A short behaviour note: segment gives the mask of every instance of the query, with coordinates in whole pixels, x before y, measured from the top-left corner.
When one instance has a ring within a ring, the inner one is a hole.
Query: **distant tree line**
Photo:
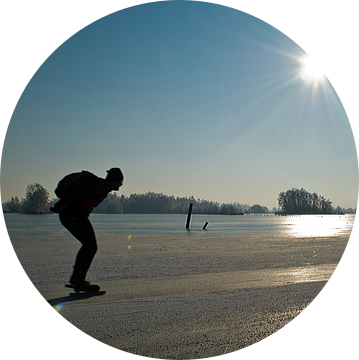
[[[249,207],[248,209],[244,210],[244,213],[252,214],[250,213],[259,214],[264,214],[269,213],[269,209],[265,206],[262,206],[258,204],[256,204],[254,205]]]
[[[280,209],[278,213],[287,214],[334,214],[335,212],[331,201],[326,199],[322,196],[315,193],[310,193],[303,189],[304,188],[298,189],[293,188],[284,192],[279,193],[277,201]]]
[[[132,194],[128,197],[123,195],[119,196],[113,193],[108,195],[93,211],[95,213],[110,213],[115,214],[126,213],[137,214],[135,213],[158,214],[182,214],[188,212],[188,208],[190,203],[194,204],[192,213],[197,214],[243,215],[242,210],[232,204],[222,204],[210,201],[197,199],[193,197],[176,197],[151,192],[144,194]],[[52,213],[49,209],[59,199],[50,199],[49,192],[40,184],[36,183],[27,186],[25,198],[12,197],[9,201],[3,204],[3,212],[31,214],[43,214]]]
[[[183,214],[188,212],[189,204],[193,202],[193,208],[192,213],[197,214],[210,214],[233,215],[243,215],[243,212],[232,204],[222,204],[215,202],[206,200],[196,199],[193,197],[179,197],[169,196],[151,192],[144,194],[132,194],[128,197],[123,195],[119,196],[115,194],[110,194],[94,209],[94,213],[127,213],[134,214],[138,213],[155,214]]]
[[[144,194],[132,194],[129,196],[119,195],[111,193],[94,209],[94,213],[102,213],[119,214],[123,213],[138,214],[142,213],[151,214],[184,214],[188,212],[189,204],[193,202],[193,208],[192,213],[197,214],[230,215],[239,215],[255,213],[258,214],[265,214],[269,212],[267,207],[256,204],[251,206],[237,203],[231,204],[222,204],[212,201],[197,199],[193,197],[179,197],[169,196],[151,192]],[[279,210],[276,214],[304,214],[355,213],[356,209],[342,209],[339,206],[334,210],[330,201],[315,193],[311,194],[306,191],[303,189],[293,189],[282,192],[278,195],[278,202]],[[39,183],[27,185],[25,198],[12,197],[9,201],[2,204],[4,212],[31,214],[47,214],[52,212],[48,209],[56,203],[59,199],[50,199],[49,192]]]
[[[50,213],[49,207],[50,207],[52,203],[50,200],[49,193],[40,183],[34,183],[36,184],[31,184],[26,187],[26,193],[25,198],[11,197],[10,201],[2,204],[4,212],[18,213],[35,214],[41,214]]]

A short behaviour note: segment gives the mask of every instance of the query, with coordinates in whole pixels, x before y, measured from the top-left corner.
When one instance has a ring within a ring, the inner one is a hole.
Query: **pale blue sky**
[[[151,191],[178,196],[192,196],[220,202],[260,203],[271,208],[275,206],[278,193],[293,187],[303,187],[310,192],[316,192],[332,200],[334,206],[355,207],[357,202],[357,161],[354,141],[348,120],[338,97],[328,81],[324,79],[317,84],[301,78],[303,50],[273,27],[240,11],[212,4],[195,2],[160,2],[133,7],[110,15],[86,27],[60,46],[43,64],[27,86],[13,114],[4,145],[1,179],[3,202],[14,196],[24,196],[27,184],[39,182],[52,193],[58,180],[68,173],[85,169],[104,177],[107,168],[118,166],[125,172],[125,185],[120,191],[126,195]]]

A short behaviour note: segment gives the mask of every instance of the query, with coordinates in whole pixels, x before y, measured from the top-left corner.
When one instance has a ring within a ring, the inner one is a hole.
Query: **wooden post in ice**
[[[186,229],[189,229],[190,222],[191,216],[192,211],[193,203],[190,203],[188,213],[186,225]]]

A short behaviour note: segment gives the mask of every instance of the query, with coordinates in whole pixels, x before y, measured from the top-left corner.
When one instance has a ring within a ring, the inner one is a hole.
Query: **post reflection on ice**
[[[350,232],[351,224],[348,218],[344,215],[299,215],[297,216],[293,216],[287,217],[286,222],[287,230],[290,235],[297,237],[322,237],[333,236],[348,232],[348,229]]]

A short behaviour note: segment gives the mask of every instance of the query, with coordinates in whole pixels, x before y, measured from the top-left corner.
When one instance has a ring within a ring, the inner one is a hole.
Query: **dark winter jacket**
[[[76,203],[80,205],[85,209],[88,214],[90,214],[96,206],[102,202],[112,190],[110,182],[103,178],[99,178],[94,184],[80,192],[72,202],[69,206]]]

